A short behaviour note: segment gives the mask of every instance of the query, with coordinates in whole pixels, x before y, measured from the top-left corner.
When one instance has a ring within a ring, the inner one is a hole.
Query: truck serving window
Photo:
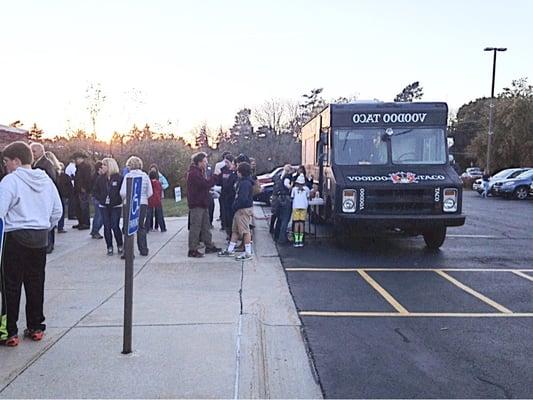
[[[345,129],[339,129],[334,131],[334,151],[335,163],[339,165],[382,165],[387,164],[387,146],[386,142],[382,140],[383,129],[359,129],[355,130]]]
[[[446,164],[446,141],[443,129],[425,128],[417,128],[415,129],[394,129],[390,137],[392,152],[392,162],[395,164]]]

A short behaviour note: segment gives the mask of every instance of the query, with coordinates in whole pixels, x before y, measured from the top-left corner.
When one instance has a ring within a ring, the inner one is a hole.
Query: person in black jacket
[[[118,254],[122,254],[123,250],[123,241],[122,232],[119,225],[122,211],[122,199],[120,194],[120,190],[122,183],[122,177],[117,162],[111,158],[104,158],[102,161],[101,172],[96,181],[93,195],[97,202],[103,220],[104,230],[104,235],[107,248],[107,255],[113,255],[113,241],[112,232],[114,235],[117,246]]]
[[[43,145],[39,143],[32,143],[30,146],[34,159],[32,166],[33,169],[43,169],[53,182],[56,183],[57,177],[57,171],[52,162],[47,158],[45,154],[45,150]]]
[[[234,256],[236,260],[248,260],[252,259],[252,255],[251,234],[250,225],[252,221],[253,211],[253,188],[254,182],[251,176],[251,168],[249,162],[241,162],[237,168],[237,173],[239,178],[236,185],[236,195],[233,205],[234,215],[232,223],[232,233],[229,245],[226,250],[219,252],[219,256]],[[238,256],[235,251],[237,240],[242,236],[245,247],[245,252]]]
[[[60,167],[57,178],[57,186],[61,200],[63,208],[63,213],[61,218],[58,223],[58,233],[66,233],[66,230],[64,228],[64,224],[66,205],[68,200],[71,196],[73,191],[72,181],[70,177],[64,171],[64,164],[60,163],[59,165]]]
[[[106,173],[102,169],[102,162],[98,160],[95,164],[92,187],[91,185],[93,194],[92,199],[94,211],[94,215],[90,235],[93,239],[103,239],[99,232],[103,225],[103,220],[98,201],[94,195],[94,190],[97,179],[102,175]]]
[[[221,187],[221,191],[219,200],[220,206],[221,224],[229,239],[232,231],[233,210],[232,206],[235,198],[235,184],[238,180],[234,162],[234,157],[229,153],[225,155],[226,165],[221,168],[221,172],[218,183]]]
[[[73,226],[74,229],[85,230],[90,229],[90,208],[89,204],[91,191],[93,182],[92,171],[90,164],[86,162],[87,156],[81,152],[76,152],[72,157],[75,161],[77,167],[74,182],[74,190],[77,197],[77,212],[78,224]]]

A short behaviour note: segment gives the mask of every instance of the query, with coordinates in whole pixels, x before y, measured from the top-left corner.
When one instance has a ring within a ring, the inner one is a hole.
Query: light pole
[[[492,120],[494,104],[494,91],[495,83],[496,61],[496,56],[498,51],[502,52],[507,50],[507,48],[485,47],[484,51],[493,51],[493,66],[492,77],[491,98],[489,108],[489,125],[488,129],[487,150],[487,155],[486,166],[487,174],[490,174],[490,165],[491,143],[493,133],[492,126]]]

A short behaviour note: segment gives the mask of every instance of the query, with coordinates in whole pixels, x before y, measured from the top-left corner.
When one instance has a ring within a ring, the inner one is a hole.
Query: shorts
[[[245,234],[251,234],[250,226],[252,223],[253,212],[253,208],[243,208],[245,209],[240,209],[235,212],[232,223],[232,232],[241,236]]]
[[[293,209],[292,218],[293,221],[296,222],[305,222],[305,221],[307,218],[307,209]]]

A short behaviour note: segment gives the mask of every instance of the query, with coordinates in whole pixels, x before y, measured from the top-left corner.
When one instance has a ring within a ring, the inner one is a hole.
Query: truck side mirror
[[[327,132],[322,131],[320,134],[320,142],[325,146],[329,145],[328,144],[328,138],[329,136]]]

